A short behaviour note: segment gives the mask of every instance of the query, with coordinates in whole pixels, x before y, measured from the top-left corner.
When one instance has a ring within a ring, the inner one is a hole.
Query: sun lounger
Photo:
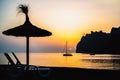
[[[12,60],[10,56],[6,53],[4,53],[4,54],[8,60],[8,64],[15,65],[14,61]]]
[[[13,51],[12,53],[13,55],[17,61],[16,64],[21,64],[21,63]]]
[[[18,77],[19,75],[23,75],[21,73],[23,73],[27,71],[27,74],[31,73],[32,75],[36,75],[37,74],[39,77],[45,78],[48,77],[51,73],[52,72],[52,69],[51,68],[47,68],[47,67],[38,67],[39,66],[29,65],[28,67],[27,65],[24,64],[21,64],[21,63],[13,51],[12,54],[15,58],[17,62],[16,62],[16,65],[12,59],[7,53],[4,53],[4,55],[5,55],[9,62],[9,64],[11,64],[10,67],[7,69],[7,72],[9,72],[9,74],[14,75],[14,76]],[[11,65],[13,65],[11,66]],[[29,72],[30,71],[30,72]]]

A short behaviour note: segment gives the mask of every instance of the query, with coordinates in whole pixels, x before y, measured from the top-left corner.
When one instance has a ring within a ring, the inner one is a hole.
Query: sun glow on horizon
[[[70,48],[75,48],[78,42],[80,41],[81,37],[87,33],[90,33],[90,31],[98,31],[102,30],[104,32],[110,32],[111,28],[120,26],[120,15],[119,17],[120,11],[120,1],[118,0],[14,0],[16,1],[8,0],[1,0],[0,3],[0,11],[1,9],[0,18],[0,43],[3,45],[0,45],[0,47],[8,48],[10,47],[8,46],[13,46],[12,50],[13,49],[18,45],[22,48],[25,44],[25,38],[19,38],[6,36],[2,34],[3,31],[11,28],[16,27],[20,25],[24,24],[25,19],[25,15],[21,13],[19,14],[16,13],[18,12],[17,8],[19,4],[28,4],[30,8],[28,15],[32,24],[38,27],[52,32],[53,35],[49,37],[45,38],[30,38],[30,42],[31,50],[39,51],[46,50],[46,48],[51,48],[48,50],[52,51],[57,50],[54,48],[58,48],[58,49],[64,45],[66,40],[67,41],[68,41]],[[5,44],[10,41],[9,40],[13,43],[15,42],[17,44]]]

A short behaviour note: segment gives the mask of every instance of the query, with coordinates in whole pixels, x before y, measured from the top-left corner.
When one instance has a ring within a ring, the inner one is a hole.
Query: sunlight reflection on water
[[[63,67],[73,67],[82,68],[97,69],[105,69],[120,70],[120,55],[113,55],[103,54],[93,55],[85,54],[77,53],[73,53],[72,52],[73,56],[63,56],[63,53],[30,53],[30,63],[31,65],[44,66],[48,66]],[[16,54],[19,59],[21,62],[21,63],[25,64],[26,60],[26,54],[24,53],[19,53],[17,54]],[[0,54],[0,64],[7,64],[8,62],[6,58],[3,54]],[[9,54],[12,58],[15,62],[16,61],[12,55],[13,54]]]

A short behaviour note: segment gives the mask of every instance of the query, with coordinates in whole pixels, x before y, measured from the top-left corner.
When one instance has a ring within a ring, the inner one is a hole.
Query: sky
[[[102,30],[104,32],[110,33],[111,28],[114,27],[119,27],[120,25],[120,0],[0,0],[0,52],[12,52],[10,51],[18,52],[22,52],[26,50],[26,39],[25,37],[21,37],[7,36],[2,34],[2,32],[6,30],[23,24],[25,20],[25,15],[22,13],[18,13],[18,8],[19,4],[25,4],[29,6],[29,13],[28,13],[31,23],[36,26],[40,28],[42,28],[52,32],[53,35],[48,37],[31,37],[30,40],[30,52],[62,52],[65,50],[65,46],[66,40],[68,43],[68,48],[71,52],[75,52],[77,43],[80,41],[82,36],[93,31],[98,31]]]

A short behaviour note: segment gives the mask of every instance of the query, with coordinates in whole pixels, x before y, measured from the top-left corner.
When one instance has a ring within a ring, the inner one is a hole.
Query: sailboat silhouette
[[[66,40],[66,45],[65,49],[66,47],[65,52],[63,55],[64,56],[74,56],[70,53],[68,53],[67,46],[68,44]]]

